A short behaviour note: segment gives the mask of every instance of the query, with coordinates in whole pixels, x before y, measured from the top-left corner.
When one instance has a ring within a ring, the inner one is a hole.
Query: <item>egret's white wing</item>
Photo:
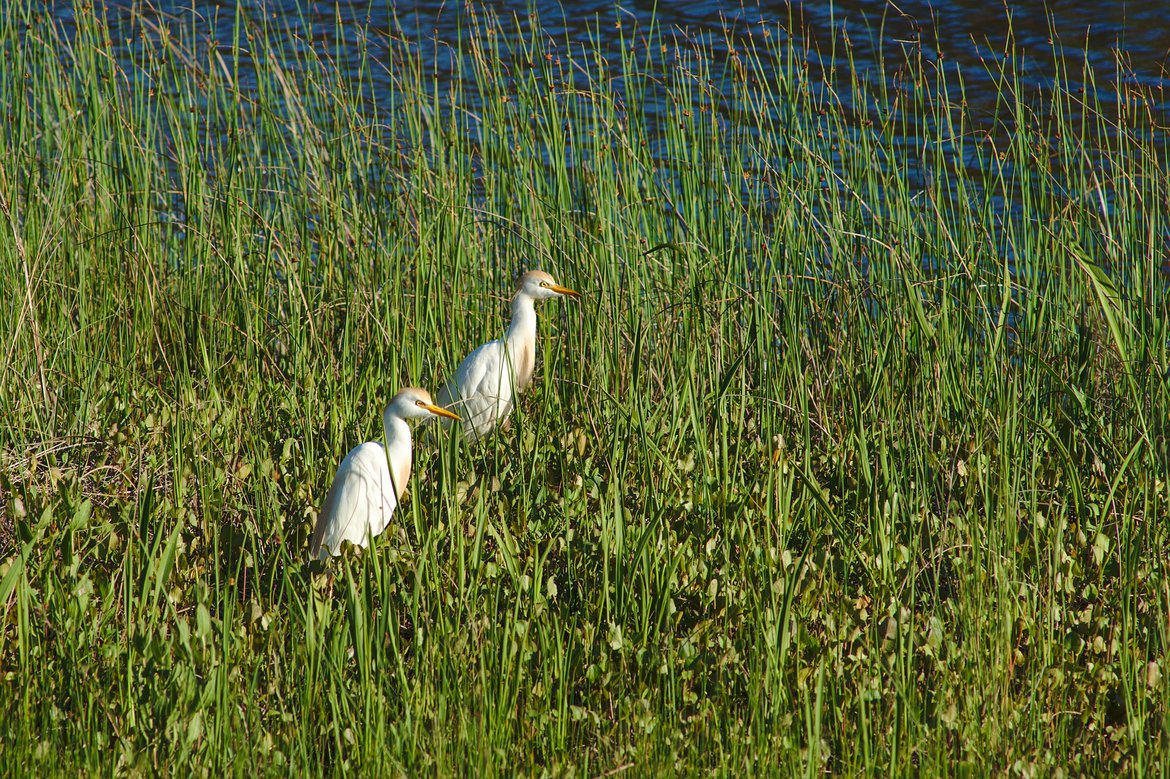
[[[478,347],[464,359],[454,374],[437,394],[437,404],[447,408],[462,416],[465,438],[469,443],[490,433],[510,415],[513,405],[512,381],[503,340],[493,340]],[[450,420],[442,419],[445,428],[450,424]]]
[[[380,534],[388,524],[398,502],[398,497],[405,485],[396,485],[391,477],[385,450],[380,443],[366,442],[352,449],[340,465],[320,512],[310,542],[310,557],[322,560],[339,553],[342,542],[347,540],[363,548],[367,546],[370,537]]]

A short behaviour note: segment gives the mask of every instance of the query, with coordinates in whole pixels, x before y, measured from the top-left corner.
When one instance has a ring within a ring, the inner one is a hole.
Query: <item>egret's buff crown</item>
[[[410,476],[412,460],[412,441],[407,419],[449,418],[459,420],[457,415],[435,404],[427,390],[407,386],[386,405],[383,415],[385,444],[367,442],[354,447],[341,463],[323,503],[310,540],[310,557],[322,560],[339,553],[344,540],[365,548],[371,537],[379,535],[387,527]]]
[[[485,343],[469,354],[437,394],[437,401],[440,406],[458,411],[463,418],[464,438],[471,443],[491,433],[507,420],[513,410],[516,397],[529,386],[534,372],[536,351],[536,322],[535,301],[565,296],[577,298],[580,293],[557,283],[551,275],[541,270],[532,270],[520,276],[511,302],[512,320],[504,337]],[[444,420],[444,428],[450,424]]]

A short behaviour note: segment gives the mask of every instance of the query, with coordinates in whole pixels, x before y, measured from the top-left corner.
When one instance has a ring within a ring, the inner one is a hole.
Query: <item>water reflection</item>
[[[527,59],[544,57],[589,62],[587,53],[599,50],[615,61],[623,49],[634,49],[661,74],[696,65],[685,58],[687,40],[700,40],[715,59],[706,66],[717,75],[734,49],[742,51],[766,33],[785,43],[795,61],[808,63],[814,101],[844,112],[846,119],[803,117],[805,123],[820,122],[826,133],[853,133],[838,146],[818,150],[834,173],[847,167],[837,149],[864,145],[875,98],[847,89],[849,68],[868,75],[868,83],[902,84],[908,57],[948,71],[947,89],[957,90],[954,68],[962,73],[963,92],[929,96],[944,106],[965,102],[969,117],[985,120],[986,144],[951,138],[934,126],[931,112],[907,112],[875,147],[876,163],[899,170],[899,185],[957,213],[970,203],[948,203],[947,171],[961,166],[968,182],[997,181],[996,188],[964,195],[971,200],[984,196],[1002,224],[1020,218],[1015,199],[1004,195],[1038,174],[995,156],[1015,135],[1014,114],[1002,110],[1003,84],[997,81],[1011,38],[1022,55],[1006,64],[1025,104],[1054,87],[1054,58],[1064,58],[1064,89],[1076,94],[1087,71],[1105,108],[1115,99],[1115,83],[1145,87],[1158,115],[1150,127],[1166,126],[1166,87],[1170,29],[1157,5],[1120,2],[1015,2],[1008,11],[999,4],[966,0],[907,0],[896,5],[878,0],[845,0],[833,3],[589,2],[568,6],[546,0],[527,3],[305,3],[292,0],[268,0],[258,3],[112,3],[105,9],[114,35],[114,54],[135,79],[145,29],[153,36],[170,27],[193,29],[191,60],[201,65],[220,59],[239,65],[234,78],[244,93],[256,89],[252,43],[240,33],[266,18],[290,67],[296,67],[299,52],[326,58],[368,104],[370,119],[389,135],[371,141],[382,150],[405,146],[399,107],[403,80],[404,49],[419,58],[439,112],[455,113],[462,128],[483,147],[484,132],[509,133],[508,126],[486,127],[467,53],[468,30],[492,28],[503,41],[499,71],[505,79],[546,77]],[[782,200],[755,197],[750,189],[770,171],[807,165],[809,155],[785,147],[786,141],[750,144],[753,123],[739,121],[735,112],[745,109],[727,94],[715,94],[710,102],[721,134],[741,133],[745,148],[762,148],[775,156],[746,160],[752,169],[742,182],[715,180],[720,174],[672,148],[660,125],[671,120],[671,101],[663,80],[639,94],[639,117],[629,117],[620,103],[613,114],[622,127],[638,121],[659,168],[638,173],[638,186],[676,216],[674,241],[690,241],[687,224],[701,218],[730,225],[738,213],[714,197],[708,214],[680,216],[667,196],[681,176],[708,177],[711,192],[738,192],[743,202],[762,201],[764,223],[792,204],[792,192]],[[570,145],[565,152],[573,194],[569,214],[591,213],[587,165],[619,164]],[[814,223],[827,203],[850,198],[843,178],[826,178],[818,190],[794,195]],[[400,185],[399,162],[369,165],[352,177],[375,198]],[[1085,170],[1065,171],[1055,167],[1044,172],[1044,184],[1072,202],[1086,199],[1069,175],[1085,177]],[[506,213],[509,203],[482,201],[483,166],[494,163],[481,157],[464,163],[473,167],[475,206],[491,213]],[[585,86],[587,75],[575,68],[555,69],[560,91]],[[881,234],[882,213],[866,213],[855,226]],[[66,29],[72,21],[72,5],[45,5]],[[784,104],[767,105],[774,127],[785,128]],[[683,44],[662,49],[645,45],[655,29],[667,40]],[[291,167],[303,144],[276,149]],[[763,59],[757,75],[775,79],[770,60]],[[280,95],[268,95],[265,110],[281,110]],[[751,256],[756,238],[746,230],[742,248]],[[213,169],[220,157],[208,157],[208,177],[231,173]],[[1113,207],[1111,192],[1098,195],[1103,209]],[[593,111],[587,100],[575,100],[574,111]],[[170,208],[183,223],[181,197]],[[204,131],[214,136],[224,130],[210,122]],[[814,264],[831,264],[833,258],[808,258]],[[715,79],[713,89],[727,88],[728,80]],[[1014,266],[1010,246],[999,251]],[[881,192],[868,199],[879,210]],[[1087,154],[1088,166],[1101,163]]]
[[[616,47],[634,30],[658,29],[673,34],[702,37],[719,52],[741,36],[770,27],[785,31],[815,65],[827,67],[829,52],[841,53],[840,38],[848,38],[854,65],[862,71],[886,68],[891,74],[900,64],[891,52],[915,46],[930,62],[941,58],[962,68],[971,105],[987,111],[994,107],[995,89],[986,64],[1002,54],[1010,35],[1026,55],[1019,72],[1033,88],[1051,84],[1053,50],[1072,64],[1084,58],[1102,88],[1118,78],[1164,92],[1170,60],[1170,28],[1158,3],[1130,3],[1123,0],[1015,2],[1006,11],[1001,4],[966,0],[905,0],[896,4],[874,0],[840,0],[832,2],[734,4],[723,2],[660,3],[656,2],[613,3],[596,0],[568,5],[544,0],[524,4],[493,2],[472,5],[456,2],[381,3],[373,2],[299,3],[295,0],[237,3],[166,2],[107,5],[107,14],[115,26],[128,24],[134,15],[183,21],[195,20],[221,48],[231,48],[236,41],[238,14],[279,20],[297,39],[325,50],[342,69],[360,67],[363,44],[390,63],[389,39],[411,40],[438,76],[454,73],[455,46],[472,22],[493,15],[523,38],[536,20],[550,49]],[[72,4],[48,4],[45,9],[67,25],[73,16]],[[1074,88],[1080,85],[1080,73],[1074,68],[1068,72]]]

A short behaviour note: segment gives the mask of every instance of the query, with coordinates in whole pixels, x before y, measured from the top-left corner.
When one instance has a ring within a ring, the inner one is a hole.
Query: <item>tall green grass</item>
[[[162,15],[141,4],[110,15],[81,4],[68,25],[20,3],[0,9],[0,290],[8,308],[0,323],[0,760],[7,773],[326,773],[500,775],[1090,773],[1167,770],[1168,341],[1167,260],[1170,206],[1164,107],[1118,74],[1097,74],[1055,53],[1051,89],[1029,89],[1014,45],[988,64],[999,92],[991,113],[967,107],[963,73],[912,48],[886,51],[886,72],[863,69],[842,37],[827,67],[813,67],[791,21],[697,37],[600,18],[592,47],[547,36],[536,21],[469,9],[459,39],[438,43],[338,21],[335,35],[310,41],[304,23],[240,9],[219,41],[199,14]],[[513,275],[540,266],[587,295],[542,309],[540,374],[508,431],[471,451],[419,440],[409,498],[375,548],[318,570],[304,562],[313,516],[346,449],[378,435],[381,405],[404,383],[435,387],[471,347],[502,332]]]

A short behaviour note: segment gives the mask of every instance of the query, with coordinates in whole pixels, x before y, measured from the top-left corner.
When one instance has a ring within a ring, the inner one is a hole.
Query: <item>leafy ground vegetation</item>
[[[443,42],[338,21],[332,34],[309,33],[306,19],[242,10],[215,25],[199,14],[78,6],[68,19],[10,2],[0,9],[0,575],[0,761],[6,773],[495,775],[1136,774],[1166,770],[1168,713],[1168,272],[1170,197],[1163,98],[1117,72],[1099,75],[1056,49],[1028,53],[1055,74],[1042,90],[1024,86],[1017,46],[986,59],[998,91],[990,111],[968,108],[962,71],[910,44],[889,52],[884,72],[855,68],[846,38],[812,59],[791,20],[697,37],[604,16],[608,44],[580,45],[543,32],[536,19],[465,10],[460,36]],[[543,309],[539,375],[508,431],[469,451],[450,440],[416,442],[416,472],[397,524],[371,549],[322,568],[306,564],[306,538],[333,471],[349,446],[380,435],[380,406],[406,382],[435,388],[469,348],[502,332],[512,278],[523,267],[542,267],[587,296]]]

